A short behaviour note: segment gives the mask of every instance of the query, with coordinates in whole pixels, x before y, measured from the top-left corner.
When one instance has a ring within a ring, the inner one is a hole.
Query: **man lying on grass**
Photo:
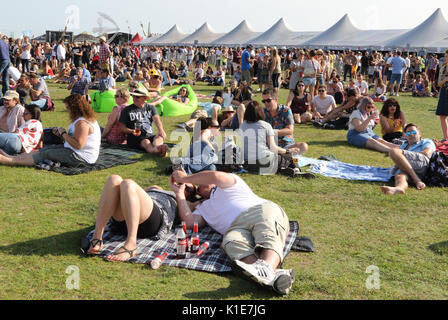
[[[283,250],[289,230],[289,221],[284,211],[277,204],[261,198],[256,195],[241,178],[235,175],[216,171],[205,171],[188,176],[184,171],[175,171],[171,177],[170,185],[176,196],[180,219],[186,222],[188,228],[193,228],[194,222],[198,223],[199,227],[208,225],[223,235],[222,248],[234,263],[239,271],[261,285],[269,288],[280,294],[288,294],[295,279],[294,270],[277,269],[283,260]],[[185,197],[185,189],[187,184],[197,185],[197,192],[205,201],[196,207],[193,212]]]
[[[381,191],[385,194],[404,194],[408,187],[408,180],[415,184],[416,188],[419,190],[423,190],[426,186],[422,179],[424,178],[428,168],[430,159],[433,153],[436,149],[434,142],[430,139],[421,139],[421,134],[418,127],[414,124],[410,123],[405,128],[405,138],[408,141],[401,146],[397,146],[389,151],[389,155],[396,165],[392,173],[395,177],[395,187],[383,186],[381,187]]]

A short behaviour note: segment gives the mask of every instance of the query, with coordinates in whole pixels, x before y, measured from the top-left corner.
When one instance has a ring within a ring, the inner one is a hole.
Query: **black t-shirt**
[[[82,63],[81,62],[82,56],[78,55],[78,54],[82,52],[82,51],[81,47],[73,47],[72,50],[73,56],[73,60],[76,66],[77,66]]]
[[[82,46],[83,54],[82,56],[84,60],[89,59],[90,57],[91,46],[89,45],[84,45]]]
[[[153,125],[153,117],[158,115],[157,109],[152,105],[146,103],[142,108],[140,108],[133,104],[125,108],[121,113],[120,117],[119,122],[125,124],[127,128],[131,129],[135,129],[135,124],[141,124],[141,135],[137,137],[132,134],[127,135],[127,140],[128,144],[133,145],[138,145],[142,139],[149,138],[153,137],[155,135]]]

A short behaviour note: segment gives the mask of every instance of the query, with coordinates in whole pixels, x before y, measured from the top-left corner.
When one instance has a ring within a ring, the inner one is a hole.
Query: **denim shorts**
[[[390,83],[393,84],[396,82],[398,83],[396,84],[401,84],[402,82],[402,74],[392,74],[390,78]]]
[[[22,149],[22,143],[20,138],[17,134],[13,133],[0,133],[0,149],[1,149],[9,155],[16,155],[21,153]]]
[[[304,82],[305,86],[315,86],[316,84],[316,78],[314,77],[305,77],[301,80]]]
[[[379,135],[378,137],[371,129],[368,129],[362,132],[357,132],[359,131],[353,129],[348,131],[347,136],[347,140],[349,144],[359,147],[365,147],[366,143],[369,139],[375,139],[375,140],[379,139]]]

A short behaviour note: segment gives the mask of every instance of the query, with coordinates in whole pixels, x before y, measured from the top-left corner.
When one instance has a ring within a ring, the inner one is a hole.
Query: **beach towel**
[[[208,241],[210,244],[209,249],[202,255],[199,258],[189,252],[185,259],[176,259],[176,234],[173,230],[167,237],[158,240],[144,239],[138,239],[137,244],[137,249],[138,255],[127,262],[142,264],[148,264],[160,254],[167,253],[167,258],[163,261],[163,265],[213,273],[223,273],[232,271],[231,265],[231,261],[221,248],[222,235],[218,233],[208,226],[200,230],[199,238],[201,244]],[[126,236],[110,233],[109,223],[105,229],[103,237],[104,246],[99,256],[103,258],[117,250],[125,244]],[[290,221],[290,231],[287,238],[283,253],[285,258],[290,251],[298,234],[299,226],[297,221]],[[92,231],[82,239],[81,245],[84,250],[88,250],[89,242],[94,232]],[[191,238],[191,230],[188,230],[187,235]]]
[[[367,166],[362,166],[345,163],[338,161],[319,161],[312,164],[311,167],[310,172],[322,175],[328,177],[344,179],[351,180],[370,181],[387,182],[392,178],[391,171],[392,168],[386,168]]]

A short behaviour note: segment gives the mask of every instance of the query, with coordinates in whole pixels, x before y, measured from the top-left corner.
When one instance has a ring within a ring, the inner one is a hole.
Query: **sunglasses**
[[[124,97],[120,95],[116,95],[113,97],[118,98],[122,98]]]
[[[268,103],[272,102],[273,99],[269,98],[270,99],[264,99],[263,98],[262,103]]]
[[[303,84],[298,84],[297,86],[302,87],[306,86]]]
[[[406,136],[415,135],[418,133],[416,130],[412,130],[414,131],[410,131],[406,132]]]
[[[324,92],[326,91],[324,90],[318,90],[319,93]]]

